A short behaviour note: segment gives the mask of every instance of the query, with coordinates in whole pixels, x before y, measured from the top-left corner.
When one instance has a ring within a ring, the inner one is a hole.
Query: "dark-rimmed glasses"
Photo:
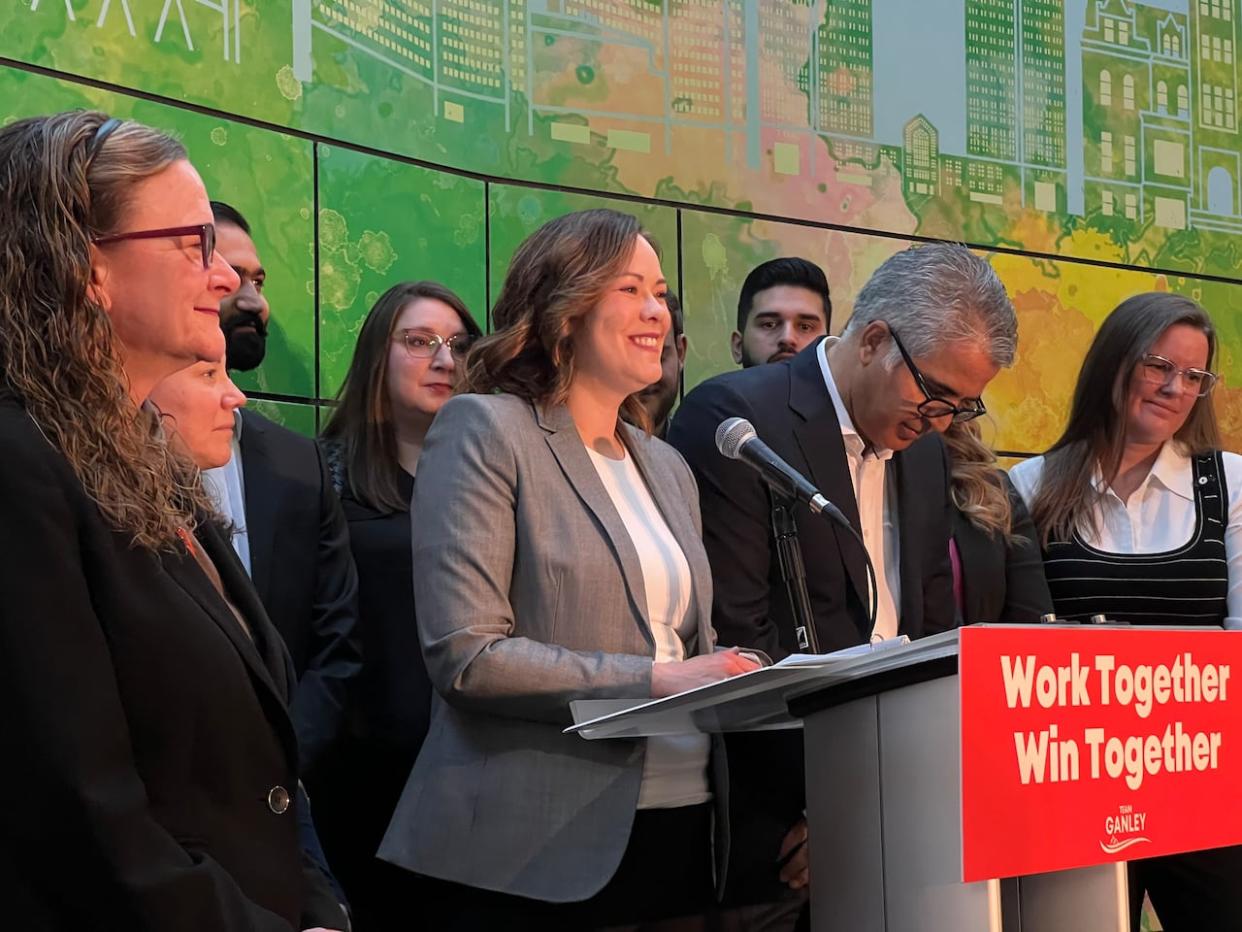
[[[986,407],[981,399],[965,400],[960,406],[931,394],[924,377],[903,345],[897,333],[891,326],[886,324],[897,348],[917,386],[927,399],[915,407],[919,415],[928,420],[934,420],[952,416],[953,423],[962,423],[976,418],[986,413]]]
[[[1180,368],[1172,361],[1159,354],[1144,354],[1139,363],[1140,374],[1146,383],[1163,387],[1168,385],[1181,375],[1182,385],[1182,393],[1202,397],[1210,393],[1219,380],[1218,374],[1202,369],[1191,367]]]
[[[215,251],[216,233],[214,222],[197,225],[120,233],[94,237],[91,241],[97,245],[101,245],[130,240],[169,238],[185,236],[195,236],[199,238],[202,266],[205,271],[210,268]]]
[[[473,343],[474,337],[468,333],[461,333],[445,338],[431,331],[407,329],[398,332],[395,337],[398,342],[402,342],[408,355],[418,358],[429,358],[435,356],[442,345],[448,347],[450,352],[455,359],[463,359]]]

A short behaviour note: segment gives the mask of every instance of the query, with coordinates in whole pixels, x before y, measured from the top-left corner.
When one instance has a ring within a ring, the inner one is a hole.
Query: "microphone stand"
[[[772,490],[771,520],[782,576],[786,586],[795,624],[795,632],[799,650],[816,654],[820,652],[812,610],[806,583],[806,576],[795,522],[789,507],[795,501]]]
[[[769,485],[772,503],[771,521],[782,577],[785,583],[795,624],[795,634],[800,650],[817,654],[821,652],[818,642],[811,605],[807,588],[805,571],[795,522],[790,507],[797,501]],[[824,516],[846,528],[858,543],[864,558],[870,590],[866,603],[869,631],[874,631],[878,606],[878,583],[873,564],[862,537],[842,515],[835,508],[812,512]]]

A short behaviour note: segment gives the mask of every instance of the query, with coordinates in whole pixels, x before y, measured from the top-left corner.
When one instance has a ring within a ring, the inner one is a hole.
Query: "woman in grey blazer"
[[[755,660],[736,651],[714,651],[710,572],[701,542],[696,489],[688,467],[673,448],[622,421],[644,417],[632,394],[660,377],[660,352],[670,322],[658,256],[632,216],[594,209],[551,220],[524,242],[514,258],[492,315],[498,331],[470,351],[465,394],[445,404],[427,436],[414,491],[413,554],[420,640],[436,696],[429,732],[379,852],[381,859],[442,882],[434,928],[588,928],[690,915],[709,907],[712,891],[712,806],[724,787],[708,778],[710,746],[704,736],[593,742],[565,735],[571,699],[660,697],[752,669]]]

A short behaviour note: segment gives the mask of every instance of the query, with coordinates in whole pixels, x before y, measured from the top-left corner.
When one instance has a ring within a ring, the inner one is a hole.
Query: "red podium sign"
[[[963,881],[1029,874],[1242,843],[1242,808],[1236,803],[1242,781],[1242,681],[1242,635],[1235,632],[1092,627],[1068,628],[970,627],[960,632]]]

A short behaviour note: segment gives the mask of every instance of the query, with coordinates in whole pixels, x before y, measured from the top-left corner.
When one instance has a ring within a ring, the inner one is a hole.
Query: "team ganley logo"
[[[1151,839],[1143,835],[1146,825],[1147,813],[1134,811],[1132,805],[1119,805],[1117,814],[1106,816],[1104,823],[1106,840],[1101,840],[1100,845],[1103,851],[1109,854],[1115,854],[1133,846],[1143,843],[1150,843]]]

